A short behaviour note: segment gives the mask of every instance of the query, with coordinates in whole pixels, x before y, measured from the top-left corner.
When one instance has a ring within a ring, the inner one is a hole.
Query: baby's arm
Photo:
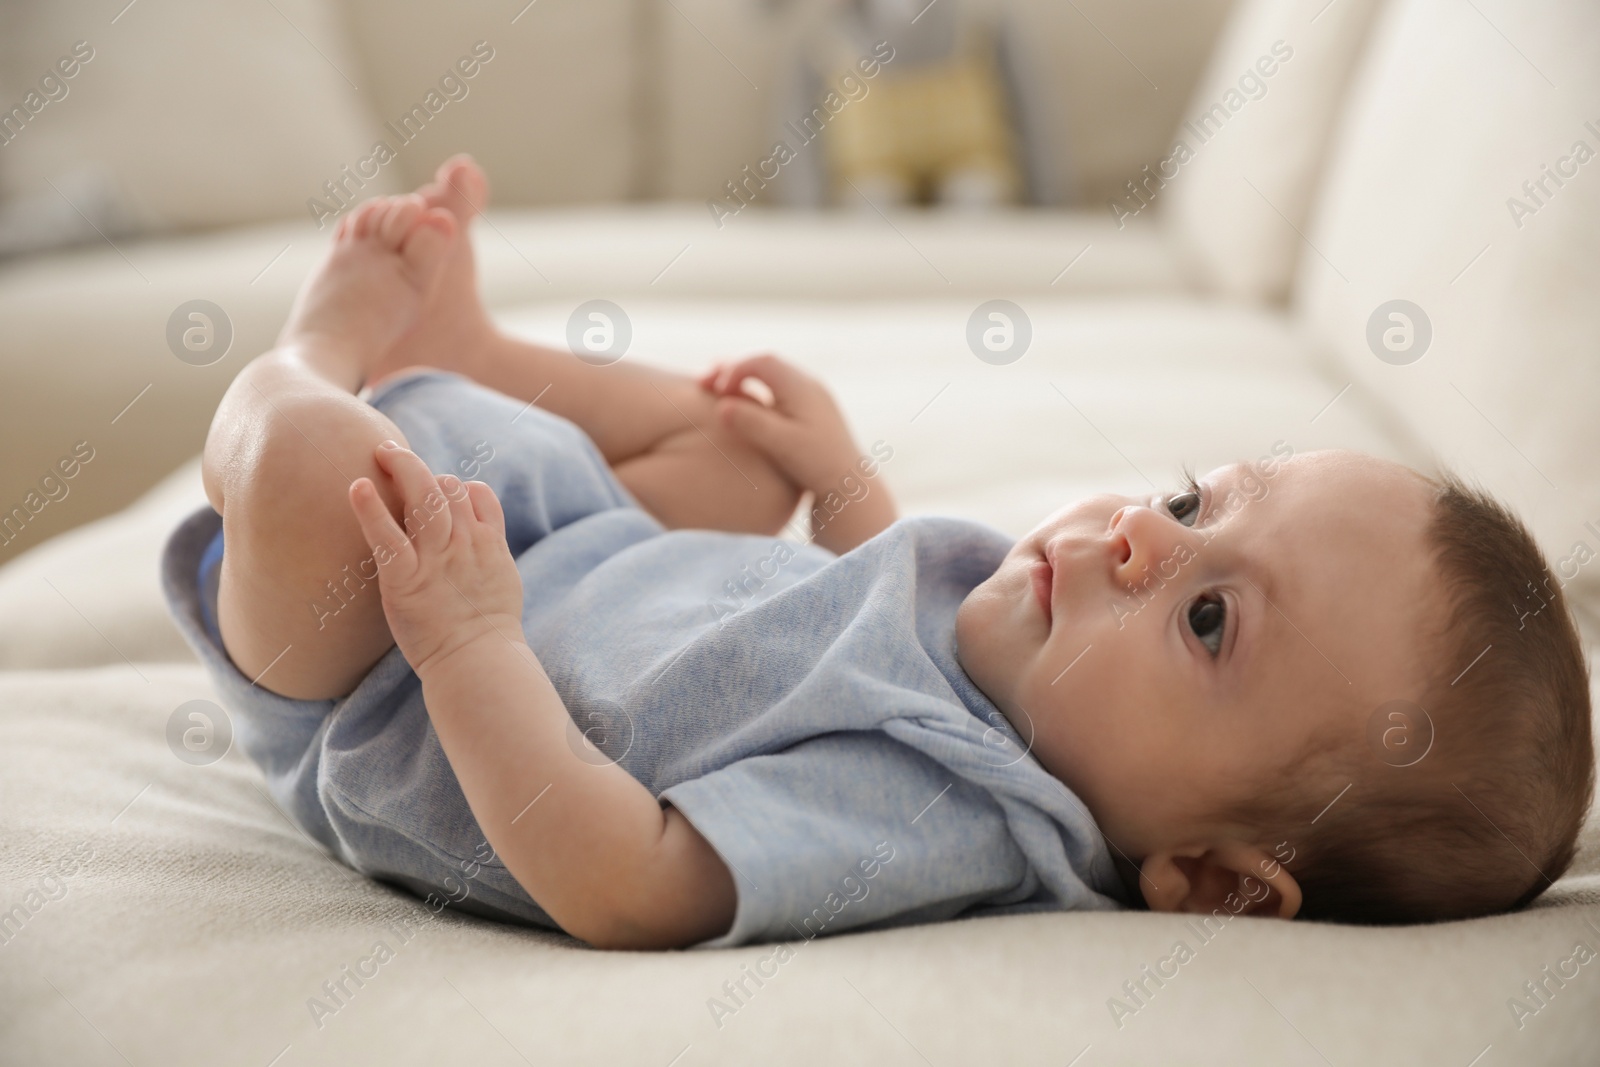
[[[727,867],[693,826],[672,807],[664,808],[643,785],[616,764],[592,765],[572,746],[570,715],[524,638],[521,627],[522,587],[504,535],[504,515],[488,485],[433,475],[419,457],[402,447],[377,448],[377,462],[404,500],[403,514],[428,518],[402,533],[369,478],[352,483],[350,499],[378,565],[383,609],[397,643],[421,680],[426,708],[467,801],[489,843],[524,889],[564,930],[598,947],[642,949],[686,946],[726,932],[734,916],[736,892]]]
[[[591,365],[562,350],[548,348],[495,332],[479,349],[453,357],[448,366],[495,390],[538,405],[576,423],[592,438],[618,478],[643,507],[669,528],[694,527],[756,533],[776,533],[792,516],[801,492],[764,453],[715,420],[714,401],[689,376],[629,359],[606,367]]]
[[[893,523],[898,516],[894,500],[878,470],[878,461],[891,457],[892,450],[874,443],[872,459],[862,454],[830,393],[820,382],[778,357],[763,354],[729,366],[715,366],[700,379],[701,387],[718,399],[717,420],[762,452],[797,486],[812,493],[811,530],[813,541],[840,555],[867,541]],[[745,393],[742,383],[752,377],[766,384],[774,399],[770,406]]]

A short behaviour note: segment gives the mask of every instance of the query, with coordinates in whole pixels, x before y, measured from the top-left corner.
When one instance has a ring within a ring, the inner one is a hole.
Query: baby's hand
[[[766,353],[728,365],[715,364],[698,380],[702,388],[720,398],[716,413],[720,421],[770,458],[783,474],[802,489],[821,492],[831,489],[841,476],[851,470],[862,456],[834,399],[825,386],[790,363]],[[764,385],[773,398],[769,404],[745,391],[743,383],[752,378]]]
[[[383,610],[397,645],[419,676],[462,647],[481,639],[521,642],[522,585],[506,540],[503,511],[490,486],[478,481],[464,483],[452,475],[434,476],[417,454],[389,440],[374,450],[380,469],[390,478],[400,496],[407,529],[402,533],[370,478],[358,478],[349,489],[350,502],[377,563]]]

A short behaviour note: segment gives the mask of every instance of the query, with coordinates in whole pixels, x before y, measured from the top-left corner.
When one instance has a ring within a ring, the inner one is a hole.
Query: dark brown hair
[[[1285,840],[1285,865],[1301,885],[1303,917],[1360,923],[1413,923],[1465,918],[1519,908],[1534,899],[1567,870],[1592,799],[1595,771],[1588,672],[1578,631],[1556,580],[1524,524],[1490,495],[1449,473],[1428,481],[1434,491],[1426,541],[1432,547],[1440,597],[1432,631],[1421,635],[1429,663],[1422,705],[1432,726],[1428,755],[1407,766],[1394,766],[1363,736],[1330,739],[1330,754],[1312,753],[1263,798],[1229,815],[1269,832],[1268,849]],[[1337,804],[1322,814],[1328,796],[1307,797],[1307,763],[1322,765],[1352,786]],[[1269,827],[1261,827],[1261,812],[1276,812]]]

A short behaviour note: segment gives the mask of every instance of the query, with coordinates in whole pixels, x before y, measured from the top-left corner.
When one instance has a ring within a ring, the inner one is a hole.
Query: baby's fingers
[[[701,388],[714,393],[717,391],[717,382],[724,369],[724,365],[719,362],[715,362],[695,380]]]
[[[438,485],[449,505],[452,531],[457,538],[469,536],[476,519],[473,504],[463,482],[451,473],[438,476]]]
[[[491,487],[481,481],[470,481],[465,484],[477,519],[488,526],[503,540],[505,536],[505,521],[503,509]]]
[[[724,368],[714,391],[723,396],[751,396],[759,402],[765,402],[767,397],[751,393],[744,388],[746,381],[754,381],[762,387],[758,392],[770,395],[772,405],[787,414],[795,414],[803,402],[801,396],[810,383],[810,379],[796,367],[771,353],[746,358]]]
[[[389,567],[397,559],[414,558],[414,553],[409,540],[394,520],[371,479],[363,477],[352,483],[349,490],[349,499],[364,538],[381,570]]]
[[[451,524],[448,502],[436,478],[419,456],[410,450],[391,441],[386,441],[375,450],[379,465],[391,476],[400,492],[407,533],[414,542],[419,553],[438,552],[449,543]]]

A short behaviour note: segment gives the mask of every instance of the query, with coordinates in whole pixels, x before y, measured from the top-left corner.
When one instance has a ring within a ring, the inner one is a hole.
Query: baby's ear
[[[1302,905],[1301,888],[1287,869],[1262,848],[1231,839],[1206,845],[1194,845],[1150,854],[1141,866],[1139,883],[1146,902],[1152,911],[1211,914],[1219,910],[1231,914],[1251,914],[1292,919]]]

